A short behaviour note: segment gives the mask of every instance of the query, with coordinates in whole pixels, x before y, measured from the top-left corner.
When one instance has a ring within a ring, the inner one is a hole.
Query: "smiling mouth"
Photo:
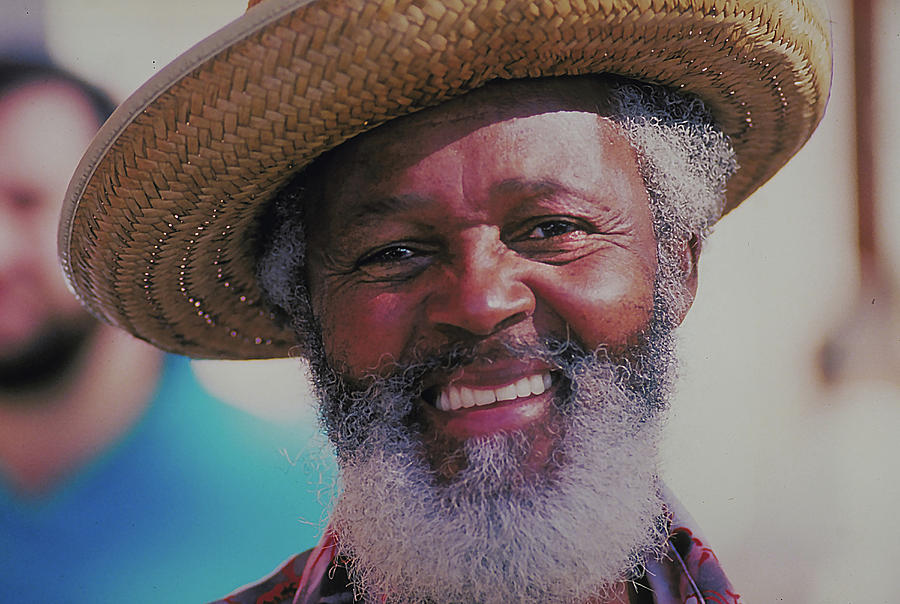
[[[452,411],[490,405],[497,402],[512,401],[542,394],[551,387],[553,381],[550,372],[546,370],[524,376],[511,383],[497,387],[477,387],[449,384],[438,391],[432,390],[425,398],[436,408],[442,411]]]

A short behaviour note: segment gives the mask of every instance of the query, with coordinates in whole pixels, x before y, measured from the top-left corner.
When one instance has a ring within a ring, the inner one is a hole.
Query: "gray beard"
[[[396,367],[389,377],[372,377],[363,384],[349,384],[317,354],[311,364],[321,403],[321,419],[337,452],[343,488],[332,515],[340,555],[347,560],[348,573],[360,598],[392,602],[471,602],[475,603],[542,602],[580,602],[607,594],[616,584],[640,573],[643,560],[660,555],[665,542],[664,505],[658,492],[658,443],[674,365],[671,331],[659,317],[641,342],[614,360],[604,350],[586,354],[569,343],[503,342],[519,358],[539,357],[558,367],[566,386],[554,404],[564,426],[548,472],[537,474],[522,471],[532,443],[528,433],[513,432],[472,439],[464,443],[465,468],[450,480],[440,480],[424,455],[415,411],[421,377],[436,368],[449,369],[469,363],[476,353],[459,349],[430,355],[429,359]]]

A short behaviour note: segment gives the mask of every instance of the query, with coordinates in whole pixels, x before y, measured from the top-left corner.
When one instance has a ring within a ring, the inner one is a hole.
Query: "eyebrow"
[[[372,226],[374,222],[424,206],[432,202],[430,198],[413,193],[366,199],[342,215],[341,227],[349,231]],[[490,192],[491,197],[505,195],[522,195],[532,199],[551,199],[561,195],[580,200],[596,208],[599,203],[586,192],[568,187],[553,179],[534,180],[518,178],[509,178],[491,187]]]
[[[348,227],[366,226],[374,219],[380,218],[409,211],[432,202],[429,198],[417,194],[411,193],[368,199],[359,204],[344,214],[343,226]],[[511,178],[503,181],[491,187],[490,192],[492,197],[496,195],[523,194],[533,197],[550,197],[560,193],[577,195],[578,193],[553,180],[545,179],[536,181],[518,178]]]
[[[373,220],[409,211],[430,202],[427,198],[414,194],[403,194],[377,198],[369,199],[357,205],[344,214],[342,227],[351,228],[370,225]]]
[[[491,195],[518,194],[525,194],[531,197],[547,197],[561,193],[570,194],[579,194],[571,189],[554,180],[550,179],[533,180],[517,178],[511,178],[503,181],[491,187]]]

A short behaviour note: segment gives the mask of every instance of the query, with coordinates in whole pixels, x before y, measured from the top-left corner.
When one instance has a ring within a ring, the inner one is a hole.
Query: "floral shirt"
[[[670,527],[667,551],[661,559],[646,562],[644,573],[628,582],[626,586],[629,604],[740,604],[741,600],[724,574],[716,556],[695,529],[689,528],[690,519],[673,497],[666,496]],[[260,582],[242,588],[214,604],[351,604],[355,602],[352,588],[344,566],[335,557],[336,545],[333,532],[328,531],[316,547],[293,557]]]

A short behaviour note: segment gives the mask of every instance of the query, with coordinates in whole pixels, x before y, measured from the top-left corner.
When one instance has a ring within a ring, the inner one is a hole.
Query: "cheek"
[[[350,375],[361,377],[379,368],[392,360],[402,359],[413,329],[415,305],[410,303],[406,297],[396,294],[383,293],[372,296],[359,290],[363,288],[348,288],[348,291],[336,292],[332,295],[323,297],[321,305],[316,306],[327,310],[322,314],[318,313],[322,326],[326,352],[330,361],[344,367]]]
[[[16,221],[17,243],[23,247],[15,252],[20,261],[19,267],[25,271],[20,277],[39,295],[34,301],[44,312],[60,315],[71,315],[83,312],[81,305],[68,289],[61,272],[56,251],[57,239],[58,210],[53,212],[54,205],[45,203],[45,209],[35,213],[26,220]]]
[[[564,323],[567,334],[591,351],[603,345],[616,349],[631,344],[649,325],[653,315],[654,283],[655,271],[649,267],[637,265],[629,268],[604,266],[601,271],[592,266],[567,267],[554,267],[553,277],[545,279],[537,288],[537,294],[546,310]]]

